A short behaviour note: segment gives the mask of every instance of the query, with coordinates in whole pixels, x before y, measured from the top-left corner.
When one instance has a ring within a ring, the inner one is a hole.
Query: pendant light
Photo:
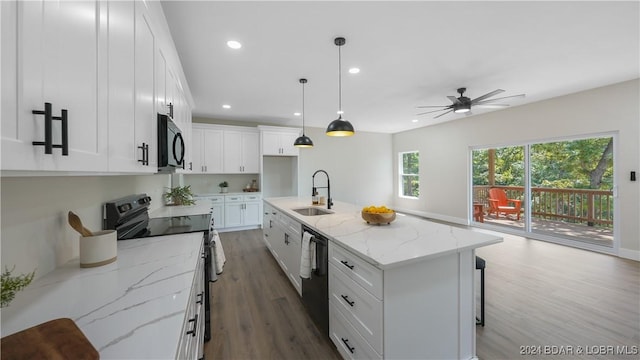
[[[328,126],[326,132],[327,136],[351,136],[355,133],[354,129],[352,125],[349,121],[342,119],[341,87],[341,48],[346,42],[345,38],[341,37],[334,38],[334,43],[338,46],[339,54],[339,115],[338,119],[332,121]]]
[[[295,140],[294,145],[296,147],[308,148],[313,147],[313,143],[311,139],[305,135],[305,125],[304,119],[305,115],[304,98],[304,84],[307,83],[307,79],[302,78],[298,80],[302,85],[302,113],[303,127],[303,131],[302,136],[299,137]]]

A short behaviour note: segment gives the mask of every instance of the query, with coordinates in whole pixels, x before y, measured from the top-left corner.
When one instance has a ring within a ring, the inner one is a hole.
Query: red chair
[[[489,197],[488,199],[490,207],[487,214],[495,213],[497,218],[499,218],[500,213],[504,213],[505,217],[509,214],[517,214],[517,220],[520,220],[521,204],[521,200],[515,199],[508,199],[506,193],[503,189],[495,188],[491,188],[489,191]],[[508,205],[511,203],[513,206]]]

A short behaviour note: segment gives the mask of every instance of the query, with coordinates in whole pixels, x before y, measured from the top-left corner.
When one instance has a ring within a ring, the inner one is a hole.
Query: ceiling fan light
[[[464,113],[469,112],[471,107],[470,104],[457,104],[455,105],[454,106],[454,113]]]
[[[297,138],[294,143],[294,147],[310,148],[313,147],[313,141],[307,136],[303,133],[303,135]]]
[[[344,121],[341,116],[339,118],[331,122],[328,126],[326,131],[326,135],[330,136],[341,137],[350,136],[354,135],[355,131],[352,125],[349,121],[345,120]]]

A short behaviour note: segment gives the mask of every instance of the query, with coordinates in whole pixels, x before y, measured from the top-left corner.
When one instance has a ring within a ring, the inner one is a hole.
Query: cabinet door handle
[[[343,260],[340,262],[345,266],[352,270],[354,269],[354,265],[349,265],[349,263],[347,261]]]
[[[272,220],[269,220],[269,228],[272,228],[273,227],[272,222]]]
[[[195,314],[195,317],[191,319],[188,320],[189,323],[193,322],[194,325],[192,329],[186,332],[187,335],[191,334],[193,338],[194,337],[196,336],[197,323],[198,319],[198,314]]]
[[[355,348],[356,347],[350,347],[348,343],[348,339],[342,338],[341,339],[342,341],[348,349],[353,355]]]
[[[44,137],[45,137],[44,141],[33,141],[31,145],[38,146],[44,146],[45,150],[44,151],[45,154],[52,154],[52,148],[62,148],[62,156],[68,156],[68,111],[62,108],[60,117],[56,117],[52,116],[52,107],[51,103],[45,102],[44,106],[44,110],[32,110],[32,114],[44,115],[45,126]],[[61,120],[61,138],[62,144],[53,145],[52,126],[53,120]]]
[[[189,166],[189,170],[191,170],[192,172],[193,168],[193,163],[192,162],[188,163],[191,164]]]
[[[144,165],[148,166],[149,164],[148,155],[149,145],[143,142],[142,145],[137,147],[137,148],[142,150],[142,160],[138,160],[138,162],[141,162],[143,166]]]
[[[288,239],[289,237],[289,235],[285,233],[285,241],[284,241],[287,246],[290,242]]]
[[[203,297],[204,293],[202,292],[198,294],[197,293],[197,298],[199,298],[196,302],[196,304],[202,304],[203,302]]]
[[[354,306],[355,302],[356,301],[350,301],[347,295],[341,295],[342,298],[352,307]]]

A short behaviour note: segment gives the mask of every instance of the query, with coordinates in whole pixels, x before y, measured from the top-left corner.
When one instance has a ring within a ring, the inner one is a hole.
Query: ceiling
[[[305,126],[325,128],[338,115],[338,48],[333,41],[336,36],[346,37],[346,43],[342,48],[342,89],[343,117],[351,122],[357,131],[393,133],[466,117],[454,112],[433,120],[438,113],[416,116],[426,110],[415,108],[421,105],[451,105],[448,95],[457,96],[456,88],[467,87],[466,96],[472,99],[499,88],[505,90],[499,97],[526,93],[526,97],[507,100],[511,107],[632,79],[639,78],[640,28],[638,1],[619,2],[605,1],[533,2],[515,1],[510,2],[358,1],[353,2],[331,1],[272,2],[268,1],[163,1],[162,5],[195,103],[194,116],[231,121],[244,121],[280,126],[301,126],[302,118],[292,114],[302,111],[302,86],[298,80],[303,77],[308,79],[305,89]],[[242,42],[242,49],[234,50],[225,45],[231,39]],[[501,110],[473,108],[474,115]],[[362,72],[354,75],[347,72],[349,67],[358,67]],[[231,104],[231,109],[222,109],[223,104]]]

